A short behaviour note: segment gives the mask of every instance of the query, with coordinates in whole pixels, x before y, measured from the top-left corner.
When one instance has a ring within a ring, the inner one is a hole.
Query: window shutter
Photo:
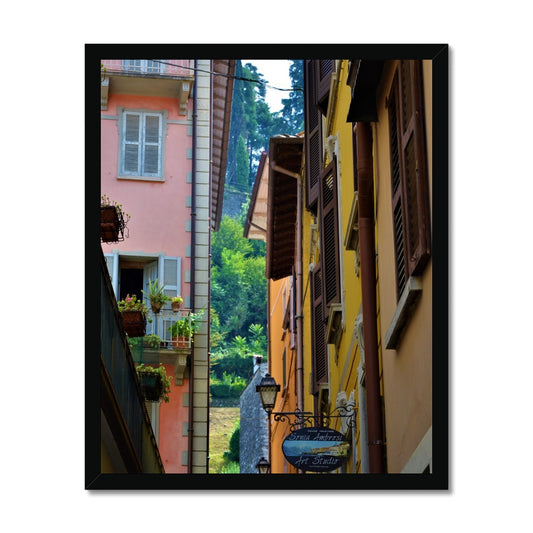
[[[430,255],[430,223],[427,168],[422,91],[421,66],[419,61],[402,61],[393,81],[392,89],[388,100],[391,170],[392,203],[398,298],[400,298],[409,277],[421,273]]]
[[[143,175],[159,175],[160,148],[161,121],[159,115],[145,115],[144,138],[144,150]]]
[[[118,300],[119,289],[118,291],[119,276],[118,274],[119,268],[119,257],[117,252],[114,252],[110,254],[105,254],[105,258],[106,264],[108,270],[115,296]]]
[[[306,208],[316,214],[317,203],[319,192],[319,180],[322,167],[322,151],[321,126],[322,118],[320,110],[317,106],[315,60],[306,60],[304,67],[305,137],[306,197]]]
[[[170,297],[181,295],[181,257],[163,257],[162,264],[163,270],[161,278],[165,286],[165,294]],[[171,306],[169,302],[167,302],[164,308],[170,308]]]
[[[340,303],[341,299],[340,288],[340,256],[339,243],[338,220],[337,179],[336,157],[332,161],[324,170],[320,178],[321,188],[321,201],[320,205],[321,221],[320,233],[321,243],[321,257],[323,284],[324,318],[329,315],[329,306],[333,303]]]
[[[140,114],[125,113],[124,136],[124,169],[124,173],[139,174],[140,145]]]
[[[390,142],[391,174],[393,225],[393,234],[395,251],[396,265],[397,297],[400,298],[406,283],[408,274],[407,271],[406,250],[404,244],[404,209],[402,204],[401,167],[401,153],[400,142],[401,134],[399,130],[398,115],[398,93],[397,86],[398,82],[396,76],[393,83],[393,89],[389,98],[389,128]]]
[[[312,272],[311,277],[311,300],[312,304],[311,321],[312,350],[313,362],[313,372],[315,392],[318,390],[318,385],[327,381],[328,372],[327,359],[327,348],[325,340],[325,325],[323,317],[323,289],[321,265],[319,263]]]
[[[331,81],[331,79],[335,66],[335,60],[328,59],[330,60],[316,60],[317,78],[316,76],[317,88],[317,105],[325,116],[327,111]]]
[[[406,186],[407,200],[409,208],[408,213],[410,261],[410,271],[414,276],[422,272],[430,256],[430,222],[429,199],[425,131],[424,109],[422,91],[422,74],[420,61],[404,61],[401,63],[410,68],[403,73],[405,77],[409,76],[410,85],[412,90],[409,94],[409,128],[412,128],[412,138],[409,144],[404,150],[406,154]]]

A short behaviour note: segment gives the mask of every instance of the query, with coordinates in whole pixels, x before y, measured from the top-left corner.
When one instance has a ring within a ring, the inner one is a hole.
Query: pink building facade
[[[102,60],[101,151],[101,193],[122,206],[123,211],[130,216],[123,241],[102,245],[116,300],[135,293],[140,300],[150,281],[157,280],[164,285],[167,296],[182,295],[184,302],[179,314],[173,313],[168,302],[159,314],[149,316],[147,334],[154,333],[164,341],[158,349],[137,343],[132,352],[135,361],[150,364],[164,364],[168,375],[173,376],[169,403],[146,403],[166,473],[208,473],[208,415],[209,399],[208,376],[209,264],[209,233],[215,226],[219,204],[212,202],[222,185],[225,168],[225,136],[229,130],[232,84],[208,73],[218,68],[230,72],[231,61],[203,61],[203,74],[194,75],[198,60]],[[169,327],[181,314],[205,311],[204,319],[191,347],[177,350],[172,347]],[[212,113],[218,106],[224,110],[223,122],[217,126]]]

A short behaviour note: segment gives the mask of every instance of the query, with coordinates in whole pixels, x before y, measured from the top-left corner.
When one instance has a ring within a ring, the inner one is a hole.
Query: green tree
[[[281,100],[283,106],[281,112],[288,129],[286,133],[292,134],[296,134],[304,130],[304,114],[303,75],[303,60],[291,60],[289,70],[289,75],[291,79],[292,90],[289,94],[289,98]]]
[[[243,136],[239,134],[236,150],[237,150],[235,163],[236,167],[235,183],[238,190],[243,191],[249,191],[249,160],[248,151]]]

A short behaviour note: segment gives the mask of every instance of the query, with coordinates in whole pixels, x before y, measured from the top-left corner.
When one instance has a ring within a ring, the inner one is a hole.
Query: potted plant
[[[179,319],[168,328],[172,335],[172,343],[174,348],[186,348],[190,347],[190,342],[192,342],[194,334],[198,331],[200,325],[199,321],[203,316],[204,312],[203,310],[198,313],[192,313]]]
[[[142,291],[143,294],[149,299],[151,303],[151,307],[154,314],[158,314],[163,306],[170,298],[164,293],[165,285],[159,285],[157,278],[153,282],[150,280],[148,285],[149,289],[148,293],[143,290]]]
[[[155,349],[159,349],[163,341],[158,335],[154,334],[149,334],[144,337],[143,342],[143,346],[148,348]]]
[[[143,364],[138,364],[136,369],[140,382],[142,391],[146,401],[155,402],[159,402],[162,398],[167,404],[169,401],[169,394],[171,391],[171,381],[166,372],[165,368],[162,364],[158,367],[147,366]]]
[[[183,302],[183,298],[182,297],[178,295],[179,296],[173,297],[171,299],[171,303],[172,309],[174,312],[178,312],[180,309]]]
[[[136,295],[131,296],[127,294],[126,298],[117,302],[119,310],[122,316],[124,328],[129,337],[143,337],[146,332],[146,318],[148,309],[147,308],[143,301],[137,301]]]
[[[121,204],[118,204],[110,199],[107,195],[101,195],[101,213],[100,234],[102,242],[116,242],[123,241],[125,232],[127,229],[127,223],[130,219],[130,215],[124,212]],[[130,236],[127,231],[126,231],[126,237]]]

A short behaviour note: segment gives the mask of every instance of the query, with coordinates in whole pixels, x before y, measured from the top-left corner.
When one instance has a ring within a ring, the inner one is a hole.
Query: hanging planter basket
[[[145,314],[141,311],[131,310],[122,310],[122,316],[124,328],[129,337],[141,337],[145,336],[146,330],[146,318]]]
[[[151,372],[140,372],[138,373],[141,384],[141,389],[146,401],[153,402],[158,402],[161,400],[163,393],[163,384],[162,380],[161,375]]]
[[[119,242],[124,240],[124,220],[122,215],[122,211],[115,206],[111,205],[101,206],[101,222],[100,227],[101,237],[101,241],[106,243]]]
[[[151,302],[151,307],[152,311],[154,314],[158,314],[161,310],[163,306],[163,303],[161,302]]]

